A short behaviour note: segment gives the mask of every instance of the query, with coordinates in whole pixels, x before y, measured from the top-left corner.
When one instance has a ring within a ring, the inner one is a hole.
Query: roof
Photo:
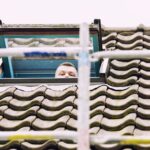
[[[62,86],[55,87],[51,86],[42,85],[35,87],[16,87],[18,86],[2,87],[0,89],[0,113],[1,117],[0,122],[0,130],[3,131],[29,131],[33,130],[37,131],[46,130],[77,130],[77,86],[75,85],[66,87]],[[90,88],[90,127],[90,133],[103,135],[110,134],[118,134],[129,135],[146,134],[143,130],[149,129],[146,119],[149,118],[148,115],[149,111],[145,111],[144,108],[150,107],[147,103],[138,102],[138,85],[134,85],[124,90],[119,90],[119,91],[114,88],[103,85],[97,85]],[[36,147],[38,149],[50,148],[59,149],[75,149],[76,145],[66,141],[58,141],[60,140],[52,142],[46,141],[38,143],[33,141],[26,141],[18,142],[17,141],[15,145],[14,142],[10,142],[2,143],[0,147],[4,149],[21,147],[23,149],[32,149]],[[95,145],[96,149],[106,148],[108,145]],[[110,148],[119,148],[119,145],[109,145]],[[143,107],[140,107],[139,104],[144,105]],[[142,146],[138,146],[139,148]]]
[[[144,25],[140,25],[134,28],[114,28],[102,27],[102,34],[103,48],[106,48],[111,50],[120,49],[137,49],[137,50],[145,48],[146,49],[150,49],[150,44],[149,46],[150,38],[150,27],[145,27]]]
[[[137,60],[109,60],[109,67],[106,76],[106,84],[98,84],[95,86],[91,86],[90,91],[90,133],[93,134],[104,135],[111,134],[115,136],[116,134],[136,136],[137,135],[150,135],[150,100],[149,102],[150,94],[150,83],[149,79],[150,75],[150,59],[139,59]],[[62,85],[54,88],[53,86],[41,85],[34,87],[28,86],[24,87],[20,87],[16,86],[3,87],[5,86],[0,87],[0,131],[13,131],[20,130],[29,131],[34,130],[38,131],[43,130],[77,130],[77,92],[78,88],[77,85],[71,85],[67,86]],[[142,49],[144,48],[149,49],[150,35],[150,28],[139,25],[141,26],[134,28],[111,28],[103,27],[102,37],[103,43],[103,49],[105,46],[108,50],[125,49]],[[0,149],[8,149],[12,148],[17,149],[67,149],[76,149],[77,145],[69,141],[55,140],[57,141],[25,141],[1,142]],[[150,145],[124,145],[112,144],[106,145],[102,145],[92,145],[90,149],[97,150],[131,150],[135,149],[140,150],[150,150]]]

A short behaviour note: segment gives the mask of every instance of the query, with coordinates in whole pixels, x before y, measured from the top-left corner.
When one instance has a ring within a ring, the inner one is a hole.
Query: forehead
[[[76,72],[76,69],[72,66],[59,66],[58,69],[58,71],[69,71]]]

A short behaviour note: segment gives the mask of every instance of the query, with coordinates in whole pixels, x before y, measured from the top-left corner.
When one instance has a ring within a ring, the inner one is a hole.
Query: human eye
[[[69,74],[70,76],[75,77],[75,73],[73,72],[69,72]]]
[[[63,75],[61,76],[65,75],[65,72],[64,71],[60,71],[59,74],[59,75]]]

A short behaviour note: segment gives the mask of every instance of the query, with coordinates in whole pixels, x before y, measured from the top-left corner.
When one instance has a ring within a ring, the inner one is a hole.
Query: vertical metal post
[[[78,150],[88,150],[90,149],[89,132],[89,123],[90,125],[89,118],[89,94],[90,76],[90,67],[89,52],[88,48],[89,42],[89,29],[87,24],[86,23],[82,23],[80,27],[80,45],[82,49],[79,53],[78,69],[79,73],[78,78],[78,89],[79,87],[78,94]]]

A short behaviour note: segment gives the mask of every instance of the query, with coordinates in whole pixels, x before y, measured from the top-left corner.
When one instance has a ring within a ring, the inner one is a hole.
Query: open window
[[[64,47],[71,46],[71,47],[79,45],[79,26],[77,25],[9,25],[3,25],[0,29],[0,47],[3,48],[10,47],[8,48],[15,47],[51,47],[49,46]],[[56,69],[61,63],[65,62],[69,62],[73,63],[76,67],[77,69],[77,60],[74,59],[70,60],[59,60],[41,59],[43,58],[37,59],[18,58],[14,57],[8,57],[6,58],[2,58],[3,66],[2,64],[3,73],[1,77],[4,78],[53,78],[55,74]],[[100,38],[100,23],[97,19],[94,23],[90,25],[90,46],[92,46],[94,51],[99,51],[100,48],[101,50],[102,44]],[[97,77],[99,76],[99,72],[100,62],[95,62],[97,63],[92,63],[91,72],[91,77]]]

